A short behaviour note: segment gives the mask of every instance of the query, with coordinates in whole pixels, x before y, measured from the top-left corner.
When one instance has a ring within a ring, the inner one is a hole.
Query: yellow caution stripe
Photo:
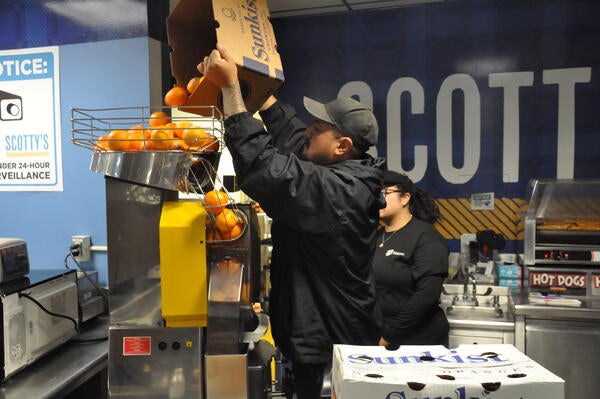
[[[508,240],[518,240],[523,239],[523,224],[522,217],[524,210],[525,201],[520,198],[494,198],[494,210],[472,210],[470,199],[464,198],[455,198],[443,199],[437,198],[436,202],[439,208],[441,214],[441,218],[435,225],[438,231],[447,239],[460,239],[461,234],[487,230],[492,230],[502,235]]]

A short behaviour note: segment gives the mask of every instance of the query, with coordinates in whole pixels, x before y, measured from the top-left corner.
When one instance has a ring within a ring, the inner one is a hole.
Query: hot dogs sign
[[[586,295],[588,288],[588,283],[592,282],[591,291],[600,291],[600,276],[596,275],[591,275],[587,272],[558,272],[547,270],[549,271],[530,271],[529,276],[530,291],[539,292],[552,292],[560,294],[581,295]]]

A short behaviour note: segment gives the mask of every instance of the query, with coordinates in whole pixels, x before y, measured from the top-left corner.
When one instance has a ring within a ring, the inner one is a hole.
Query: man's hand
[[[379,341],[379,346],[388,346],[390,344],[387,340],[382,337],[381,337]]]
[[[211,52],[208,56],[205,56],[203,61],[197,66],[197,70],[221,89],[234,86],[238,82],[237,67],[230,53],[223,47],[217,44],[217,48]]]
[[[240,113],[245,112],[246,110],[238,79],[237,67],[230,53],[223,47],[217,44],[217,48],[210,53],[197,67],[198,71],[221,89],[223,96],[223,111],[225,118]]]

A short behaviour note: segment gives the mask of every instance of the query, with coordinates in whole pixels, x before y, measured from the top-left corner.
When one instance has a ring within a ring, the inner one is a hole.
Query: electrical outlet
[[[87,262],[91,260],[91,236],[87,235],[79,235],[77,236],[72,236],[71,241],[71,245],[79,245],[79,254],[73,258],[79,262]]]

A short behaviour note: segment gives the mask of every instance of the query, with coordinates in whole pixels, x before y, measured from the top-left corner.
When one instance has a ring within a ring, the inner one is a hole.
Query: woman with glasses
[[[414,186],[412,182],[406,175],[387,170],[384,174],[384,188],[382,192],[386,202],[386,207],[380,210],[380,218],[381,228],[376,239],[376,249],[372,264],[375,278],[377,303],[383,316],[382,336],[378,344],[393,349],[401,345],[428,345],[441,344],[447,347],[449,325],[443,310],[438,306],[443,282],[448,274],[448,263],[449,249],[445,240],[432,224],[439,218],[439,210],[431,197],[426,191]]]

